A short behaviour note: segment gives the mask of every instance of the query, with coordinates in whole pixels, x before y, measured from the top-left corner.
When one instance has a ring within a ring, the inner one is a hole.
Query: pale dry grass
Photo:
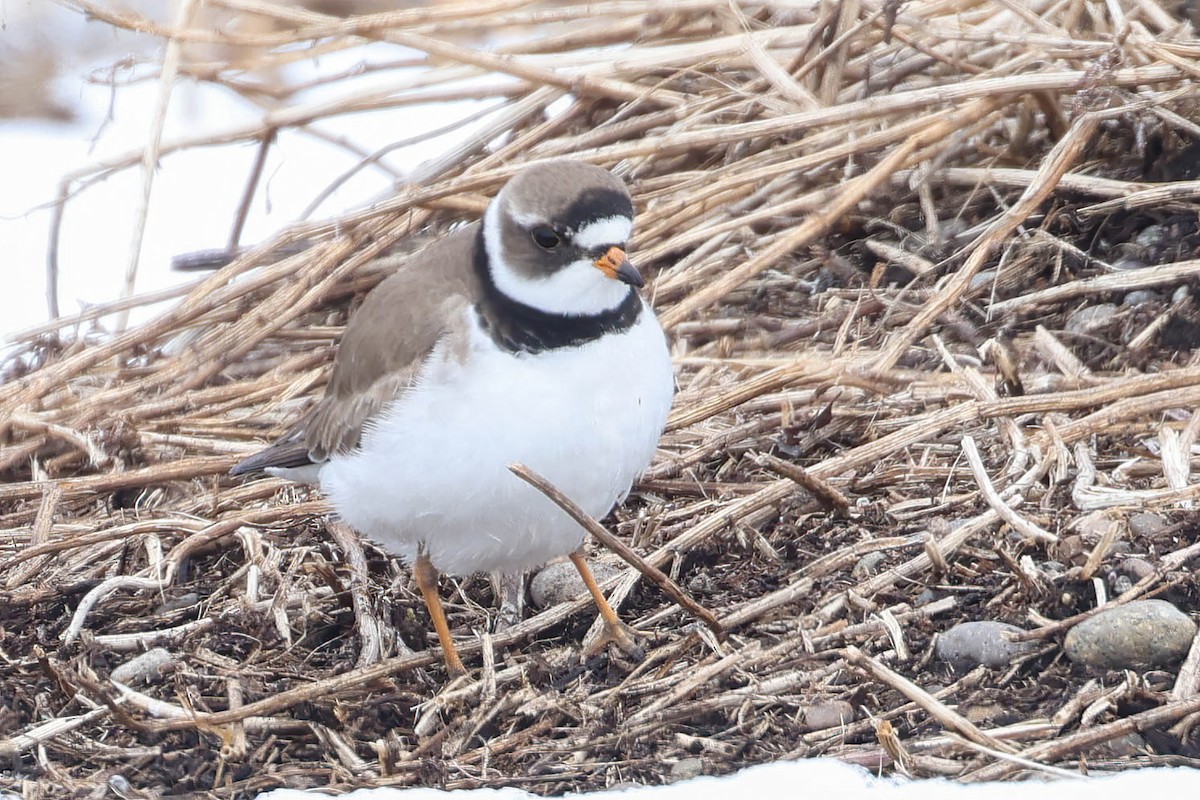
[[[150,323],[106,337],[76,338],[92,322],[112,328],[131,299],[24,333],[1,391],[0,576],[4,751],[42,793],[93,787],[116,771],[138,788],[241,796],[274,785],[518,785],[547,793],[670,778],[672,765],[696,757],[710,773],[774,758],[824,754],[923,775],[999,778],[1029,769],[1154,763],[1193,756],[1198,666],[1117,680],[1127,704],[1062,659],[1057,637],[1095,605],[1096,577],[1120,603],[1153,594],[1195,608],[1193,446],[1200,427],[1200,322],[1189,290],[1197,271],[1195,35],[1190,23],[1152,0],[783,4],[702,0],[550,5],[510,2],[447,4],[345,18],[247,0],[212,4],[275,21],[229,34],[189,25],[171,29],[88,0],[70,3],[108,23],[195,44],[255,50],[253,72],[183,57],[178,71],[262,99],[262,121],[213,137],[161,142],[156,157],[218,142],[268,142],[274,131],[360,110],[489,95],[506,99],[469,144],[425,168],[384,203],[332,222],[297,225],[178,294],[179,302]],[[608,166],[630,182],[640,214],[633,250],[673,342],[680,392],[660,456],[611,527],[714,612],[730,636],[721,642],[628,570],[612,583],[614,603],[649,639],[644,663],[578,662],[587,602],[552,607],[501,633],[486,634],[491,592],[480,578],[453,584],[450,615],[475,679],[448,688],[404,572],[367,543],[325,531],[322,500],[272,479],[238,485],[222,477],[231,464],[281,431],[322,387],[347,313],[406,248],[482,210],[488,198],[522,165],[566,155]],[[431,70],[313,104],[285,83],[262,92],[256,77],[292,61],[377,40],[425,52]],[[1020,622],[1043,647],[1007,671],[950,676],[931,657],[931,635],[964,618]],[[112,671],[146,648],[164,648],[168,674],[115,684]],[[139,150],[68,177],[72,187],[143,163]],[[1113,579],[1135,554],[1155,569],[1124,588]],[[809,724],[832,701],[848,702],[855,720]],[[1135,729],[1145,734],[1142,753],[1102,749]],[[1130,522],[1147,509],[1168,523],[1151,532]],[[549,120],[544,109],[569,91],[577,102]],[[861,569],[861,557],[883,552],[882,570]],[[489,51],[476,42],[503,34],[504,45]],[[1090,329],[1078,313],[1100,308]]]

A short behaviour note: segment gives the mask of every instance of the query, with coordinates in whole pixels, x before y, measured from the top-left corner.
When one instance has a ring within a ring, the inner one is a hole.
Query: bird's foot
[[[610,645],[615,646],[626,658],[639,662],[645,658],[645,649],[636,641],[636,637],[641,635],[624,623],[619,621],[614,622],[604,621],[601,633],[584,651],[585,655],[590,658],[605,652]]]

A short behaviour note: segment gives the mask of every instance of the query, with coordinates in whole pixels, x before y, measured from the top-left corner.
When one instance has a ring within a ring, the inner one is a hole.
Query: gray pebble
[[[1125,295],[1122,301],[1122,305],[1129,306],[1134,306],[1157,301],[1161,298],[1158,293],[1150,290],[1141,289],[1143,290],[1135,290],[1130,292]]]
[[[569,561],[564,561],[549,565],[535,575],[529,585],[529,594],[534,605],[540,609],[577,599],[588,595],[588,591],[574,564]],[[621,571],[618,567],[603,561],[588,562],[595,578],[601,584]]]
[[[1104,610],[1072,628],[1067,634],[1064,645],[1065,652],[1073,662],[1097,669],[1130,669],[1163,667],[1177,662],[1185,656],[1196,633],[1196,624],[1185,614],[1169,602],[1154,599],[1138,601]]]
[[[157,608],[155,609],[154,614],[165,614],[179,609],[188,608],[197,605],[200,601],[200,597],[198,593],[190,592],[175,598],[169,598]]]
[[[1035,649],[1034,642],[1020,642],[1011,640],[1007,634],[1024,633],[1023,629],[1010,624],[992,621],[976,621],[957,624],[938,636],[934,654],[941,660],[957,668],[970,668],[980,664],[997,670],[1006,667],[1016,658]]]
[[[851,573],[852,577],[859,579],[867,577],[874,574],[879,571],[880,567],[886,559],[886,555],[882,552],[877,551],[868,553],[861,557],[858,561],[852,568]]]
[[[1134,581],[1139,581],[1155,573],[1155,567],[1147,560],[1139,557],[1129,557],[1120,562],[1121,570]]]
[[[803,725],[805,730],[810,731],[823,730],[848,724],[855,719],[854,707],[849,702],[842,700],[834,700],[815,704],[804,710]]]
[[[1082,565],[1087,559],[1089,548],[1082,535],[1078,534],[1072,534],[1063,537],[1056,543],[1050,546],[1050,551],[1056,560],[1069,565]]]
[[[1160,532],[1169,526],[1168,521],[1160,515],[1148,512],[1140,512],[1130,515],[1128,522],[1130,531],[1133,535],[1142,536],[1149,536]]]
[[[176,659],[167,649],[160,647],[155,647],[114,668],[110,675],[111,679],[125,684],[132,685],[156,683],[176,668]]]
[[[141,793],[134,789],[128,779],[118,773],[110,776],[107,782],[109,789],[120,798],[126,798],[139,797]]]
[[[1166,225],[1155,224],[1148,226],[1142,230],[1134,237],[1134,243],[1139,247],[1154,247],[1159,246],[1168,240],[1169,234],[1169,230]]]
[[[1190,289],[1186,284],[1178,287],[1172,294],[1171,300],[1173,304],[1178,304],[1184,302],[1190,295]]]
[[[1069,316],[1064,327],[1069,332],[1080,334],[1086,334],[1106,325],[1117,310],[1117,305],[1109,303],[1104,303],[1091,306],[1086,306],[1077,310]]]
[[[669,771],[669,776],[671,781],[685,780],[693,778],[703,774],[703,762],[700,758],[694,757],[688,757],[680,760],[673,764]]]
[[[1177,681],[1177,676],[1176,672],[1165,670],[1151,670],[1144,672],[1141,676],[1144,687],[1150,692],[1168,692],[1172,690]]]
[[[1113,523],[1113,518],[1103,511],[1095,511],[1084,516],[1074,522],[1072,526],[1079,536],[1083,537],[1084,541],[1098,541],[1107,531]]]

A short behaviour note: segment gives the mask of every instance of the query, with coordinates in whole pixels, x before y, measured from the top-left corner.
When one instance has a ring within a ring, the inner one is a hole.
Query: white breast
[[[537,491],[509,472],[506,466],[520,461],[544,476],[593,516],[602,517],[627,493],[634,479],[650,463],[666,420],[674,390],[672,370],[663,334],[652,311],[645,306],[637,324],[623,333],[606,335],[581,347],[515,355],[501,351],[475,325],[473,314],[464,321],[474,330],[466,362],[435,349],[417,386],[403,394],[365,435],[359,452],[331,459],[321,471],[320,483],[344,521],[388,548],[410,559],[423,546],[437,568],[454,573],[527,568],[577,549],[584,531]]]

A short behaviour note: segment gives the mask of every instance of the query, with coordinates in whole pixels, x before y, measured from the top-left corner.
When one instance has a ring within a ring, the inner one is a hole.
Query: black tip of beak
[[[621,263],[618,269],[616,275],[619,280],[626,284],[639,288],[644,287],[644,281],[639,271],[634,267],[630,261],[626,260]]]

